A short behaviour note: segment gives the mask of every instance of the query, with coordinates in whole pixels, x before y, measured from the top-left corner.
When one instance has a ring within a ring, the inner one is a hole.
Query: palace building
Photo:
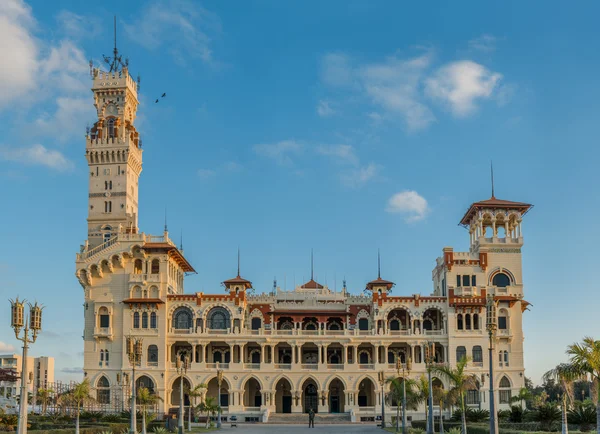
[[[167,231],[159,235],[146,234],[138,229],[138,192],[142,161],[142,142],[134,125],[138,106],[138,83],[130,76],[127,64],[121,63],[116,51],[108,72],[92,67],[92,91],[98,119],[86,136],[86,155],[89,171],[88,238],[76,257],[76,276],[84,291],[84,375],[90,381],[99,404],[113,411],[128,409],[131,373],[126,337],[142,338],[142,356],[136,367],[135,385],[148,387],[162,398],[157,411],[166,412],[179,405],[181,380],[176,368],[176,360],[186,354],[192,363],[183,377],[184,390],[205,384],[198,402],[206,396],[218,398],[226,416],[234,414],[241,420],[276,420],[283,413],[300,414],[312,407],[318,414],[333,413],[352,421],[371,420],[381,414],[382,390],[389,391],[389,385],[378,382],[381,371],[386,379],[397,375],[397,359],[403,364],[412,359],[411,378],[426,374],[425,348],[434,348],[433,362],[453,365],[464,356],[469,357],[468,370],[479,378],[479,388],[468,392],[467,405],[485,409],[489,407],[488,340],[485,324],[487,295],[492,293],[497,303],[498,332],[493,355],[496,397],[499,408],[508,408],[511,399],[524,385],[524,367],[522,315],[529,305],[524,299],[521,250],[523,245],[522,220],[532,205],[492,198],[471,204],[460,221],[470,237],[467,252],[444,247],[432,270],[433,288],[425,294],[389,294],[394,283],[377,276],[364,287],[334,291],[312,279],[288,292],[277,288],[259,295],[249,294],[252,283],[238,273],[210,293],[197,292],[193,287],[184,292],[185,274],[195,272],[182,251],[170,238]],[[395,414],[396,401],[385,399],[386,415]],[[444,378],[434,378],[435,387],[451,388]],[[423,420],[424,407],[408,414]],[[219,390],[216,369],[223,369],[223,380]]]

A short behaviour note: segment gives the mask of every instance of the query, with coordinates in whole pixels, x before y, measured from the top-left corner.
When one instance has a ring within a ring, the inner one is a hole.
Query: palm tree
[[[465,407],[465,395],[468,390],[473,390],[477,389],[477,377],[473,374],[469,374],[465,372],[466,367],[469,360],[467,357],[463,357],[457,364],[455,368],[453,368],[449,365],[435,366],[432,369],[435,373],[446,378],[453,387],[451,391],[454,394],[458,397],[461,410],[462,428],[462,434],[467,434],[466,416]]]
[[[140,387],[137,392],[137,404],[141,407],[142,417],[142,434],[146,434],[147,432],[146,420],[147,416],[147,411],[148,407],[153,407],[158,401],[162,401],[162,398],[149,390],[149,389],[145,387]]]
[[[39,388],[37,392],[37,396],[40,401],[41,401],[42,407],[42,414],[46,414],[48,402],[51,396],[54,392],[53,390],[49,388],[50,389]]]
[[[580,377],[580,373],[576,370],[574,366],[570,364],[563,363],[558,365],[553,369],[546,372],[543,377],[544,382],[553,379],[559,384],[562,390],[562,403],[561,408],[562,430],[562,434],[568,434],[567,411],[568,401],[572,402],[574,401],[573,392],[573,388],[574,382]]]
[[[80,434],[79,423],[80,412],[82,407],[84,403],[88,402],[93,401],[93,397],[90,394],[91,387],[88,379],[86,378],[83,382],[76,384],[74,388],[69,392],[71,402],[76,405],[76,425],[75,434]]]
[[[196,385],[192,390],[188,389],[187,393],[193,407],[196,407],[196,403],[197,399],[203,396],[205,389],[207,389],[207,385],[204,383]],[[188,412],[188,430],[192,431],[191,430],[191,406]]]
[[[596,417],[597,421],[596,426],[597,430],[597,434],[600,434],[600,340],[595,340],[591,337],[585,337],[582,343],[576,343],[568,346],[567,353],[570,357],[570,364],[583,376],[589,375],[596,389]]]
[[[406,387],[407,403],[407,407],[414,407],[417,399],[414,389],[416,387],[416,383],[413,379],[390,377],[386,382],[390,385],[390,392],[389,396],[396,401],[396,432],[399,432],[400,410],[402,404],[404,393],[403,387]]]
[[[450,391],[446,391],[443,387],[439,386],[435,386],[433,389],[433,401],[439,404],[440,412],[440,434],[444,434],[443,415],[443,410],[450,407],[453,402],[453,395]]]
[[[206,428],[209,428],[210,415],[214,416],[219,410],[219,406],[217,403],[216,397],[206,397],[204,401],[197,407],[200,413],[206,413],[207,415],[206,424]]]
[[[425,402],[425,414],[426,428],[426,432],[428,432],[428,426],[429,422],[428,413],[429,407],[428,409],[429,389],[429,381],[427,377],[423,374],[416,380],[417,393],[419,404]]]
[[[519,402],[521,407],[522,410],[523,408],[523,401],[527,402],[531,400],[533,396],[532,392],[528,389],[524,387],[521,387],[517,395],[510,398],[510,403],[515,403]]]

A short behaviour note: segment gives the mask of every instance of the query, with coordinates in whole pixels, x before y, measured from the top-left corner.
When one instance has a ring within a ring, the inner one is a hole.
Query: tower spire
[[[380,250],[378,247],[378,279],[382,278],[381,277],[380,268]]]
[[[238,245],[237,258],[237,276],[240,277],[240,249]]]
[[[311,247],[311,280],[314,280],[314,261],[313,254],[313,250]]]
[[[495,198],[494,185],[494,178],[493,165],[493,161],[490,162],[491,176],[491,189],[492,193],[491,197],[494,198]]]
[[[167,217],[167,209],[165,206],[164,226],[164,232],[168,232]]]
[[[117,41],[116,14],[113,21],[114,31],[113,30],[114,38],[113,58],[103,55],[103,60],[110,68],[109,72],[117,72],[120,66],[124,68],[128,66],[128,59],[123,60],[122,57],[118,54]]]
[[[183,231],[181,228],[180,237],[180,251],[184,252],[183,251]]]

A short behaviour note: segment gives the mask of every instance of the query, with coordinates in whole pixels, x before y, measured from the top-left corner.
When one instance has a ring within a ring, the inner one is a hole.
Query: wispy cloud
[[[359,163],[359,159],[355,153],[353,146],[340,144],[341,145],[320,145],[316,147],[316,151],[318,154],[330,157],[337,163],[357,165]]]
[[[199,169],[197,173],[200,179],[209,179],[214,177],[223,172],[239,172],[244,168],[241,164],[234,161],[228,161],[215,168],[203,168]]]
[[[57,14],[56,19],[58,23],[58,30],[62,32],[71,38],[75,39],[94,38],[98,36],[102,33],[103,27],[102,21],[97,17],[93,15],[79,15],[73,12],[66,10],[62,10]]]
[[[220,21],[216,15],[201,7],[195,2],[183,0],[160,0],[150,2],[132,22],[125,24],[125,29],[129,37],[135,42],[149,50],[163,49],[170,53],[179,64],[186,64],[189,57],[198,58],[208,64],[214,64],[213,52],[211,47],[212,39],[210,35],[220,33]]]
[[[484,34],[472,39],[468,43],[468,45],[471,50],[483,52],[488,53],[495,51],[496,49],[497,38],[495,36],[488,34]]]
[[[61,369],[61,372],[68,374],[79,374],[83,373],[83,368],[79,367],[65,367]]]
[[[374,179],[381,170],[381,166],[372,162],[367,165],[362,167],[358,167],[342,173],[340,176],[340,178],[343,184],[350,187],[359,187]]]
[[[386,211],[390,213],[396,213],[404,215],[406,222],[415,222],[424,219],[429,211],[427,200],[415,191],[410,190],[406,190],[395,194],[388,200]]]
[[[303,144],[295,140],[285,140],[276,143],[266,144],[258,144],[253,146],[253,149],[256,154],[273,160],[280,165],[289,165],[293,163],[294,158],[303,152],[304,148]]]
[[[11,352],[15,350],[15,347],[12,345],[0,341],[0,352]]]
[[[217,174],[216,170],[210,169],[198,169],[198,173],[197,171],[198,176],[202,179],[207,179],[211,178]]]
[[[50,150],[39,144],[35,144],[29,147],[0,147],[0,160],[15,162],[28,165],[41,165],[59,171],[66,171],[72,168],[72,162],[65,157],[61,152],[54,150]]]
[[[466,117],[477,110],[476,100],[489,99],[497,88],[499,83],[502,78],[502,74],[490,71],[483,66],[472,61],[457,61],[444,66],[436,71],[431,77],[426,80],[426,92],[429,96],[447,106],[456,117]]]
[[[408,131],[418,131],[426,128],[437,120],[431,102],[442,102],[457,117],[465,117],[474,113],[478,107],[477,102],[500,94],[498,85],[502,78],[502,74],[490,70],[482,65],[470,60],[450,62],[434,69],[434,52],[430,49],[421,49],[420,54],[411,56],[394,55],[378,61],[361,62],[343,53],[331,53],[323,56],[321,68],[321,82],[339,94],[344,91],[346,100],[370,104],[368,118],[374,127],[385,121],[397,122],[400,118]],[[329,107],[336,102],[329,99],[320,99],[318,107],[325,111],[326,106],[322,107],[322,102],[327,101]],[[484,39],[487,43],[491,43],[491,38]],[[499,96],[499,102],[507,99]]]
[[[325,100],[320,100],[317,106],[317,112],[320,117],[327,117],[331,116],[337,112],[331,107],[331,103],[329,101]]]

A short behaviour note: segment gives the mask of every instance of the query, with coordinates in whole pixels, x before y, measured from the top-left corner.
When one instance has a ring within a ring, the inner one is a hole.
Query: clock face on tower
[[[105,110],[105,115],[110,116],[116,116],[118,111],[116,106],[113,104],[108,104]]]

